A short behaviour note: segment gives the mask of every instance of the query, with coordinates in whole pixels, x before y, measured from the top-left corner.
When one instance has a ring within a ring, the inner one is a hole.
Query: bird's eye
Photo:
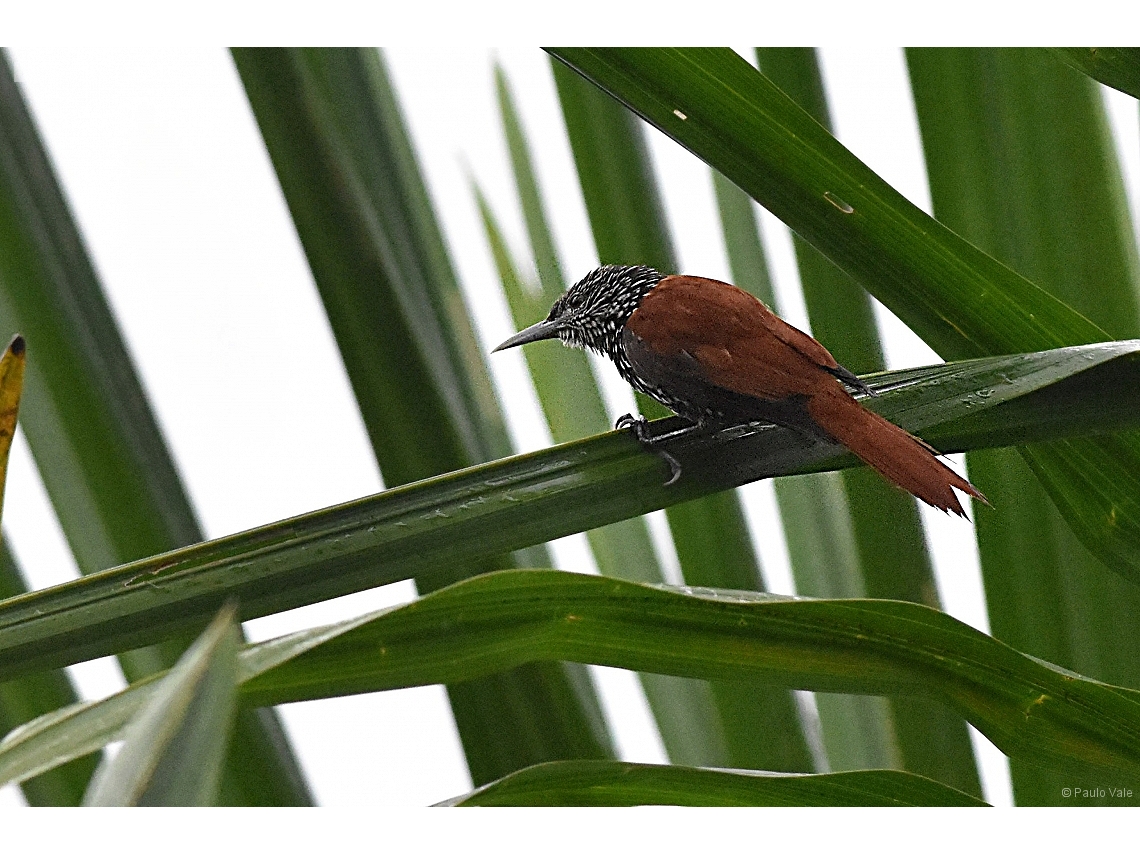
[[[550,315],[550,319],[555,319],[574,312],[580,307],[577,301],[564,296],[557,301],[552,308]]]

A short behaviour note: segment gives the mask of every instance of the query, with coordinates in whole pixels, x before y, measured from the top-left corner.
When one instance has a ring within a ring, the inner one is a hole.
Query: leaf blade
[[[832,476],[815,476],[816,486],[827,506],[848,521],[836,520],[818,530],[804,525],[787,527],[790,551],[799,540],[823,540],[825,545],[809,544],[807,548],[820,558],[815,576],[834,580],[829,584],[818,582],[797,588],[803,594],[821,596],[826,591],[861,590],[873,598],[909,600],[940,608],[937,586],[916,500],[863,469],[854,469]],[[860,285],[794,232],[792,237],[812,334],[827,346],[840,364],[857,373],[885,370],[886,366],[870,296]],[[887,702],[888,732],[882,738],[896,754],[898,767],[938,780],[980,797],[981,787],[968,730],[960,717],[940,705],[913,698],[892,698]],[[809,48],[757,48],[761,71],[829,131],[833,132],[816,51]],[[828,539],[812,532],[837,530],[830,543],[847,549],[841,560],[827,556]],[[790,479],[776,484],[777,496],[796,489]],[[820,698],[821,719],[834,699]],[[720,194],[746,196],[733,186]],[[852,723],[856,716],[845,711],[839,720]],[[849,580],[833,579],[846,572],[856,578]],[[762,286],[766,278],[748,277]],[[755,224],[749,231],[755,241]]]
[[[885,770],[808,775],[777,775],[628,763],[561,763],[527,769],[443,804],[453,806],[634,806],[638,805],[735,806],[980,806],[985,804],[965,794],[915,775]]]
[[[98,769],[84,800],[86,806],[208,806],[215,802],[223,769],[226,747],[234,720],[238,671],[237,654],[240,642],[235,606],[226,607],[173,668],[155,685],[151,696],[125,728],[122,750]]]
[[[1107,685],[1022,653],[938,611],[917,604],[876,600],[810,600],[744,592],[648,585],[550,570],[506,570],[466,580],[394,609],[248,646],[241,654],[244,703],[277,703],[451,681],[459,674],[482,675],[537,659],[563,659],[705,679],[750,680],[817,691],[932,695],[948,702],[1005,752],[1051,768],[1132,783],[1140,779],[1140,691]],[[133,687],[108,702],[113,704],[145,687]],[[0,764],[4,764],[7,744],[0,746]]]
[[[385,482],[392,487],[510,454],[507,432],[384,64],[375,49],[237,49],[232,52],[307,256]],[[553,758],[610,756],[609,739],[588,676],[553,663],[495,677],[483,684],[466,682],[447,688],[470,769],[476,781],[491,780],[514,769]],[[416,580],[421,591],[482,571],[512,565],[506,553],[454,564],[457,576],[429,575]],[[523,562],[549,564],[547,552],[535,543]]]
[[[380,616],[249,681],[242,690],[251,703],[300,699],[331,690],[363,691],[439,681],[462,669],[475,674],[534,656],[578,659],[600,664],[711,679],[757,678],[773,684],[820,691],[903,694],[932,692],[954,706],[1004,751],[1044,763],[1080,762],[1129,777],[1140,775],[1140,692],[1109,686],[1026,656],[940,612],[916,604],[873,600],[803,600],[754,593],[652,586],[553,571],[502,571],[456,585]]]
[[[1131,95],[1135,98],[1140,98],[1140,49],[1134,48],[1052,48],[1051,51],[1064,62],[1088,75],[1101,83]]]
[[[936,214],[956,231],[1041,284],[1118,337],[1140,332],[1136,250],[1096,86],[1037,50],[914,49],[907,53]],[[1075,461],[1087,460],[1088,449],[1053,443],[1023,449],[1020,456],[1007,449],[968,455],[971,476],[996,504],[997,511],[978,516],[978,541],[993,633],[1022,650],[1109,682],[1140,687],[1133,639],[1140,596],[1128,582],[1111,578],[1103,564],[1081,546],[1063,524],[1042,488]],[[1015,798],[1020,803],[1063,805],[1062,788],[1075,782],[1014,762],[1011,767]],[[1082,477],[1077,472],[1055,484],[1057,504],[1073,503],[1068,519],[1086,521],[1097,516],[1074,486]],[[1101,532],[1090,532],[1085,538],[1105,539]],[[1110,437],[1102,440],[1102,448],[1119,441]],[[1093,458],[1090,467],[1112,462]],[[1127,480],[1127,473],[1112,473],[1110,477]],[[1121,515],[1140,510],[1119,508]]]

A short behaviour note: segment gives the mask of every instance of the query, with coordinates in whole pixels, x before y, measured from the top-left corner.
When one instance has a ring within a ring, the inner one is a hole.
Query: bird
[[[690,423],[682,432],[718,430],[733,425],[767,422],[789,428],[811,438],[844,446],[887,480],[931,506],[966,517],[954,488],[987,504],[984,494],[940,460],[937,449],[863,406],[851,393],[875,394],[860,378],[842,366],[819,341],[781,319],[747,291],[714,279],[685,275],[665,275],[648,266],[606,265],[591,271],[556,300],[546,319],[522,330],[495,348],[494,352],[546,339],[558,339],[566,345],[596,352],[612,360],[622,378],[637,390],[655,399]],[[627,415],[618,420],[616,428],[629,428],[648,447],[666,437],[649,438],[646,420]],[[656,448],[673,470],[667,485],[681,477],[676,459]]]

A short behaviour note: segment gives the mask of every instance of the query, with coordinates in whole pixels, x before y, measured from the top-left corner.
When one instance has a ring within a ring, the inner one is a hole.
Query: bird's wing
[[[667,276],[649,292],[627,322],[627,328],[643,340],[653,353],[664,358],[687,354],[707,381],[734,392],[772,400],[811,393],[825,383],[835,384],[831,372],[838,367],[834,358],[819,342],[779,318],[746,291],[716,280],[686,276]]]

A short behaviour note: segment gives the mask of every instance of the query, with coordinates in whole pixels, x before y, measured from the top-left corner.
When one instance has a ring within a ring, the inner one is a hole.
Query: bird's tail
[[[988,504],[985,496],[969,482],[938,459],[936,450],[896,425],[865,408],[837,386],[835,394],[813,396],[807,403],[807,411],[824,430],[889,481],[930,505],[961,516],[965,514],[953,487]]]

